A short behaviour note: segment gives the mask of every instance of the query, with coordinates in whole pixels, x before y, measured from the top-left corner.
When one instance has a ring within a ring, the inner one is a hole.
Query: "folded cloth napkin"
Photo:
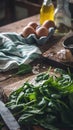
[[[30,45],[27,41],[29,40],[27,40],[21,36],[21,35],[14,32],[7,32],[5,33],[0,33],[0,72],[2,72],[10,70],[14,68],[17,68],[19,65],[24,64],[28,64],[36,58],[40,56],[41,52],[39,48],[35,45],[35,42],[34,44],[30,43]]]

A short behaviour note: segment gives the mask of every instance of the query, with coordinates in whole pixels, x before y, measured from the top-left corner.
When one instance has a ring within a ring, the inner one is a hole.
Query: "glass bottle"
[[[68,8],[69,4],[67,0],[57,0],[57,6],[55,10],[54,17],[54,21],[57,28],[57,31],[61,33],[65,33],[69,32],[69,31],[71,28],[71,15],[69,10],[69,6]]]
[[[44,0],[40,10],[40,25],[41,25],[45,22],[43,21],[49,20],[53,20],[54,22],[54,9],[55,11],[54,4],[53,5],[52,0]]]
[[[71,15],[71,19],[73,23],[73,4],[72,0],[69,0],[69,7]]]

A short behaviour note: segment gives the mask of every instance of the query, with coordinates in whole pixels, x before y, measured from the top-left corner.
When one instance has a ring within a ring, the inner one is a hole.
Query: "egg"
[[[46,30],[46,28],[41,26],[42,27],[37,28],[36,30],[36,34],[37,38],[39,38],[43,36],[48,36],[49,32],[47,28]]]
[[[24,37],[27,37],[31,34],[36,34],[34,28],[30,26],[26,26],[25,28],[24,26],[22,33],[20,34]]]
[[[34,27],[32,28],[36,29],[38,25],[36,22],[29,22],[28,25],[29,26]]]
[[[55,27],[55,25],[54,21],[50,20],[46,20],[43,24],[42,26],[47,28],[48,29],[51,27]]]

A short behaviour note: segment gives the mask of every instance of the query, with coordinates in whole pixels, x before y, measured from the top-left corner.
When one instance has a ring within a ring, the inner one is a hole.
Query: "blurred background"
[[[14,22],[22,19],[25,18],[32,16],[39,13],[40,11],[40,10],[43,0],[0,0],[0,26],[1,26]],[[69,0],[70,2],[70,6],[69,4],[70,8],[69,6],[72,16],[73,19],[73,3],[72,5],[73,1],[73,0]],[[55,4],[57,0],[53,0],[53,1]]]
[[[12,22],[14,22],[21,19],[26,18],[39,13],[42,1],[43,0],[36,0],[36,3],[35,0],[0,0],[0,26],[2,26]]]

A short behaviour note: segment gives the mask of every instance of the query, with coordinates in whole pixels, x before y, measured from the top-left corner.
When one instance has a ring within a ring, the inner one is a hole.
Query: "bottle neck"
[[[69,1],[67,0],[65,0],[64,5],[65,10],[68,16],[71,18],[71,13],[69,7]]]
[[[68,9],[69,4],[68,0],[57,0],[57,7],[67,7]]]
[[[64,0],[57,0],[57,7],[61,7],[59,8],[64,7]]]
[[[43,4],[46,5],[50,5],[48,4],[52,3],[52,0],[44,0]]]
[[[65,7],[69,8],[67,7],[69,7],[69,3],[68,0],[65,0],[64,3]]]

